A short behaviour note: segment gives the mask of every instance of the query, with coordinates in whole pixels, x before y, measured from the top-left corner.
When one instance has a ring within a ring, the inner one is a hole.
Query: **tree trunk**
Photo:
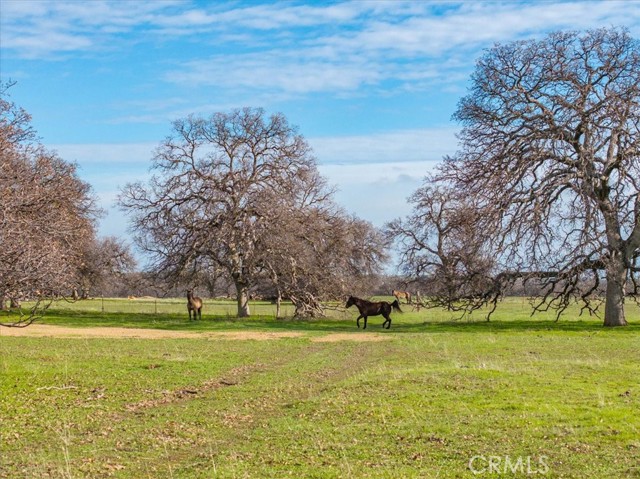
[[[627,271],[621,260],[619,264],[612,265],[607,271],[607,283],[605,303],[605,311],[604,326],[611,327],[627,325],[624,308],[626,279]]]
[[[281,301],[282,297],[280,292],[278,290],[276,301],[276,319],[278,319],[280,318],[281,310]]]
[[[236,288],[237,296],[238,318],[249,317],[250,315],[248,287],[245,283],[241,282],[236,282],[235,284]]]

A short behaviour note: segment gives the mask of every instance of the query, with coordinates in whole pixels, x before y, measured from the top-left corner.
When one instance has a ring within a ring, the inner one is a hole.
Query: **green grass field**
[[[123,311],[101,312],[101,300],[74,303],[71,309],[50,311],[40,324],[79,328],[124,327],[195,333],[191,338],[11,337],[0,328],[0,478],[66,478],[361,477],[482,478],[499,477],[640,478],[640,313],[634,305],[628,308],[629,327],[604,330],[600,319],[580,317],[572,310],[555,323],[552,314],[531,318],[523,299],[505,300],[489,324],[480,315],[456,321],[445,311],[395,312],[391,331],[381,330],[382,318],[370,318],[367,331],[355,329],[355,309],[318,320],[274,320],[271,304],[255,304],[256,319],[233,319],[233,302],[207,302],[202,322],[188,322],[182,300],[167,301],[159,313],[121,301]],[[252,333],[244,340],[215,333]],[[273,333],[297,333],[296,337],[279,337]],[[270,332],[272,340],[257,340]]]

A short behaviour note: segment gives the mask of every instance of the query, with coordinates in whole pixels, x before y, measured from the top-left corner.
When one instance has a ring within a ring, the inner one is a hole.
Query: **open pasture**
[[[480,315],[455,322],[447,312],[428,310],[393,313],[391,330],[381,330],[382,317],[370,318],[367,331],[355,329],[356,310],[336,311],[332,318],[313,320],[274,320],[268,303],[251,304],[258,317],[239,320],[226,313],[227,302],[206,302],[202,321],[188,321],[184,300],[175,300],[174,312],[102,312],[78,301],[71,310],[54,309],[40,322],[42,335],[9,336],[8,330],[0,328],[0,477],[89,477],[152,478],[271,477],[405,477],[448,478],[503,477],[640,478],[640,315],[636,307],[628,307],[629,327],[604,330],[600,319],[580,317],[572,310],[556,324],[552,315],[530,318],[525,301],[516,298],[505,301],[488,324]]]

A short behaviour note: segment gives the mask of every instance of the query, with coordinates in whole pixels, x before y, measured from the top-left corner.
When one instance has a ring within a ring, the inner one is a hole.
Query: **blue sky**
[[[640,38],[640,1],[441,2],[433,1],[279,2],[216,2],[157,0],[79,1],[0,0],[0,79],[18,81],[10,91],[12,99],[29,111],[44,144],[68,160],[78,162],[81,177],[92,185],[108,215],[101,221],[100,234],[127,237],[126,218],[113,206],[116,195],[123,184],[148,177],[153,148],[170,132],[171,121],[191,113],[208,114],[244,106],[263,107],[268,112],[283,112],[312,145],[321,171],[339,190],[336,199],[348,210],[378,226],[409,211],[406,198],[419,186],[424,175],[445,155],[455,152],[457,124],[450,120],[458,101],[465,93],[476,58],[493,43],[540,37],[551,31],[626,26],[634,37]]]

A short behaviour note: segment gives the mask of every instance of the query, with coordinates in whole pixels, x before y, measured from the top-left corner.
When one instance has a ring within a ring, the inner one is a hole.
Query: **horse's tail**
[[[391,305],[395,310],[402,313],[403,312],[400,307],[399,301],[396,299]]]

